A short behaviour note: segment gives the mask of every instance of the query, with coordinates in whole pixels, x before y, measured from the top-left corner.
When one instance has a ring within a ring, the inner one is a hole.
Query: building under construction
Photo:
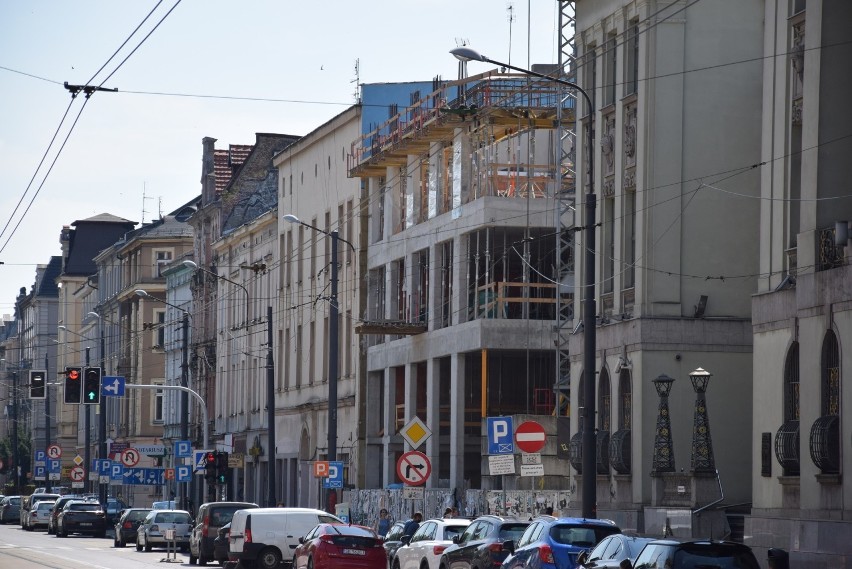
[[[573,309],[572,248],[559,246],[564,243],[562,206],[573,194],[573,165],[568,158],[572,149],[561,125],[573,122],[574,99],[561,97],[559,84],[495,71],[434,85],[434,90],[353,143],[350,175],[363,179],[363,212],[368,220],[368,304],[358,329],[367,352],[366,464],[382,466],[367,469],[366,487],[384,487],[397,481],[395,466],[401,453],[409,449],[397,431],[416,415],[433,431],[424,448],[433,466],[429,486],[457,488],[494,488],[502,479],[488,477],[487,463],[483,464],[483,417],[524,414],[551,415],[568,413],[559,388],[557,314],[570,315]],[[547,477],[550,488],[567,487],[567,476]]]

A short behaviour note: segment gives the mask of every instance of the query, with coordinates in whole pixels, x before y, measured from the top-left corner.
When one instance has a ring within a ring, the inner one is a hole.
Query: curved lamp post
[[[183,265],[188,268],[194,270],[198,270],[211,275],[219,279],[230,283],[242,289],[245,294],[245,317],[246,327],[249,323],[249,319],[250,297],[247,288],[241,284],[200,266],[192,260],[187,259],[182,262]]]
[[[159,298],[151,295],[146,291],[142,289],[136,289],[135,294],[140,297],[157,301],[174,308],[182,312],[182,344],[181,386],[188,389],[188,382],[189,365],[188,358],[189,336],[189,313],[186,309]],[[188,440],[189,436],[188,413],[189,415],[188,395],[186,391],[181,390],[180,405],[180,435],[182,440]],[[188,509],[187,499],[184,486],[180,484],[179,489],[181,495],[179,501],[184,509]]]
[[[583,96],[589,109],[588,148],[589,171],[588,188],[585,198],[585,250],[583,319],[584,341],[584,387],[586,406],[583,429],[582,514],[584,518],[596,518],[596,464],[597,456],[595,428],[595,354],[596,350],[595,307],[595,223],[596,198],[594,191],[594,170],[593,127],[595,119],[594,103],[584,89],[572,82],[490,59],[468,46],[461,46],[449,52],[462,62],[479,61],[493,64],[528,75],[557,83],[572,88]]]

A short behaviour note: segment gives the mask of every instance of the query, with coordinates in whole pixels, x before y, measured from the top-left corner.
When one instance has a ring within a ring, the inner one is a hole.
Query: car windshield
[[[501,541],[511,540],[516,542],[522,536],[529,524],[527,523],[508,523],[501,526],[498,536]]]
[[[68,508],[69,510],[80,511],[102,511],[100,504],[94,503],[71,503]]]
[[[145,518],[149,512],[149,510],[139,510],[137,511],[130,511],[125,518],[125,521],[136,521],[141,520]]]
[[[454,537],[463,533],[467,526],[444,526],[443,539],[451,542]]]
[[[175,513],[162,513],[157,515],[155,519],[155,523],[190,523],[190,516],[186,513],[173,512]]]
[[[617,528],[598,527],[587,526],[585,527],[567,524],[555,524],[551,527],[550,534],[551,539],[556,543],[581,547],[592,547],[606,536],[618,533]]]
[[[235,512],[244,508],[240,506],[235,506],[231,507],[215,508],[210,517],[210,524],[217,526],[221,526],[225,524],[230,523]]]

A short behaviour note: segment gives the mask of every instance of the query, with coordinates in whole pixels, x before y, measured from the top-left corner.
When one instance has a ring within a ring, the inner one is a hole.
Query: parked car
[[[242,509],[251,509],[258,508],[258,504],[243,502],[212,502],[203,504],[199,507],[195,526],[192,530],[189,540],[189,550],[190,554],[189,561],[190,565],[204,565],[209,561],[213,560],[213,542],[219,528],[226,524],[230,523],[235,512]]]
[[[137,528],[136,551],[151,551],[152,547],[166,548],[170,544],[166,540],[166,530],[175,529],[175,546],[187,551],[189,544],[189,537],[192,526],[190,513],[184,510],[151,510]]]
[[[621,532],[614,522],[608,520],[575,518],[555,518],[548,516],[535,519],[516,542],[504,544],[512,551],[504,561],[502,567],[508,569],[534,568],[539,569],[574,569],[577,565],[577,558],[582,552],[587,552],[605,537]]]
[[[128,542],[136,542],[138,526],[152,510],[148,508],[127,508],[121,512],[117,522],[114,525],[114,547],[121,548],[126,547]]]
[[[626,560],[632,564],[646,543],[656,540],[651,538],[615,534],[602,539],[588,554],[579,554],[578,559],[579,566],[585,569],[619,569],[623,560]]]
[[[453,545],[449,546],[441,556],[440,569],[478,569],[499,566],[511,552],[503,545],[508,541],[517,542],[531,522],[515,518],[487,515],[476,518],[461,535],[453,538]]]
[[[349,569],[386,569],[386,558],[381,539],[373,529],[364,526],[335,523],[321,523],[309,531],[306,536],[299,538],[299,545],[295,550],[293,558],[293,569],[330,569],[342,567]]]
[[[82,500],[83,498],[77,495],[63,495],[63,496],[55,500],[51,509],[48,521],[47,533],[50,535],[55,534],[56,526],[56,521],[59,513],[67,502],[71,500]]]
[[[383,539],[383,544],[386,554],[388,567],[392,567],[396,551],[403,545],[402,539],[405,522],[399,521],[393,524]]]
[[[231,523],[230,522],[217,529],[217,536],[213,542],[213,560],[217,562],[222,566],[229,561],[229,539]]]
[[[54,501],[61,496],[58,494],[41,492],[43,493],[31,494],[32,495],[22,497],[20,508],[20,523],[23,529],[29,529],[29,515],[32,509],[39,501],[48,500]]]
[[[282,562],[291,563],[293,559],[293,552],[299,544],[298,538],[304,536],[319,523],[344,523],[340,519],[321,510],[302,508],[257,508],[236,511],[232,517],[229,547],[231,560],[240,561],[242,565],[252,566],[256,565],[262,569],[276,569]]]
[[[751,549],[746,545],[734,542],[701,540],[688,541],[666,540],[655,540],[646,544],[637,557],[633,565],[633,569],[659,569],[665,567],[676,567],[680,569],[694,569],[712,567],[735,567],[739,569],[756,569],[760,567]]]
[[[105,537],[106,529],[106,520],[105,513],[101,505],[97,501],[83,500],[72,500],[65,503],[56,520],[56,536],[62,538],[67,537],[70,533],[89,534],[101,538]]]
[[[29,522],[27,528],[28,532],[43,526],[46,530],[51,510],[54,504],[53,501],[44,500],[36,503],[36,504],[32,509],[29,516]]]
[[[0,503],[0,524],[4,524],[15,521],[20,519],[20,514],[21,496],[5,496]]]
[[[453,538],[463,533],[466,528],[471,524],[471,520],[460,518],[438,518],[424,521],[410,539],[406,536],[402,537],[403,545],[396,550],[396,554],[391,565],[392,569],[438,569],[441,555],[447,547],[453,544]]]

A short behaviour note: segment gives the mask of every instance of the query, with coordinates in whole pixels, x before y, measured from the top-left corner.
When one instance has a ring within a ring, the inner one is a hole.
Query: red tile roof
[[[253,149],[253,145],[242,145],[234,144],[229,146],[228,150],[220,149],[214,149],[214,169],[216,184],[216,190],[217,194],[221,193],[229,183],[232,177],[247,158]]]

